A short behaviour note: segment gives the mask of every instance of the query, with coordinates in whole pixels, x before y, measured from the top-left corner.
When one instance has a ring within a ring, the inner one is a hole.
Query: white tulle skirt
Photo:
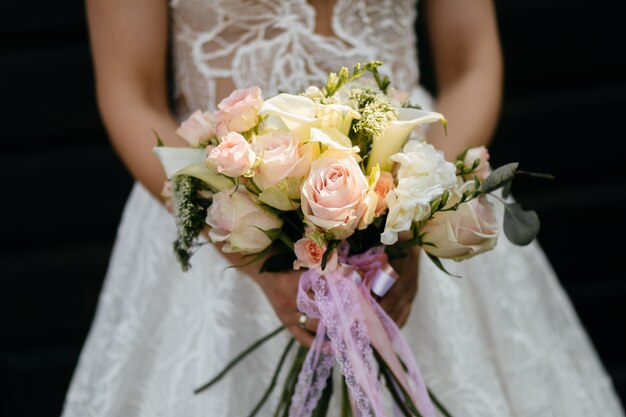
[[[172,251],[175,229],[172,216],[139,185],[135,186],[126,206],[93,325],[83,351],[67,396],[63,417],[247,416],[267,385],[289,335],[285,332],[260,349],[209,390],[195,396],[192,391],[215,374],[233,357],[252,342],[280,325],[268,301],[254,282],[229,266],[212,245],[206,245],[192,258],[193,268],[182,274]],[[424,256],[420,261],[418,295],[404,332],[430,388],[456,417],[563,416],[589,416],[620,417],[624,413],[602,366],[538,243],[523,247],[512,246],[503,235],[493,251],[463,263],[446,262],[447,269],[463,277],[459,280],[443,274]],[[277,401],[278,389],[258,415],[271,415]]]

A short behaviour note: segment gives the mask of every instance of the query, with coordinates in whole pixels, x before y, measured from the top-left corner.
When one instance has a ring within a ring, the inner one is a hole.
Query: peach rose
[[[308,178],[304,182],[301,193],[301,203],[302,211],[308,224],[312,227],[317,227],[331,233],[335,239],[342,239],[351,235],[358,228],[363,230],[373,219],[377,201],[377,195],[370,187],[367,179],[362,172],[360,167],[350,154],[339,150],[329,149],[316,160],[312,162]]]
[[[390,190],[394,189],[395,187],[393,175],[387,171],[381,171],[380,176],[374,188],[374,190],[378,196],[378,200],[375,212],[375,216],[377,217],[384,213],[387,207],[386,197]]]
[[[282,221],[275,215],[263,209],[253,202],[248,193],[243,187],[239,187],[237,193],[230,189],[213,194],[213,201],[207,212],[206,223],[210,226],[209,237],[212,242],[226,242],[222,249],[226,253],[236,252],[241,253],[257,253],[268,247],[272,242],[263,231],[275,229],[282,227]]]
[[[197,147],[206,145],[210,139],[216,136],[216,132],[211,113],[207,112],[203,114],[199,109],[184,120],[176,131],[176,133],[188,142],[190,146]]]
[[[480,160],[479,164],[474,171],[474,173],[478,179],[482,181],[490,175],[491,171],[489,162],[490,156],[488,150],[483,146],[468,149],[463,162],[466,167],[471,167],[476,159]]]
[[[294,262],[293,267],[296,271],[303,267],[313,270],[321,274],[331,272],[337,269],[338,265],[338,255],[336,249],[331,252],[324,270],[321,269],[321,264],[323,256],[327,248],[327,245],[318,246],[316,242],[308,237],[304,237],[296,242],[294,245],[294,251],[297,258]]]
[[[222,174],[231,177],[238,177],[248,172],[255,162],[256,156],[250,145],[243,136],[235,132],[231,132],[222,138],[222,142],[216,147],[207,147],[208,155],[205,164],[215,169]]]
[[[421,228],[420,232],[425,233],[424,240],[437,246],[424,245],[424,250],[433,255],[442,258],[450,258],[458,261],[469,258],[493,248],[496,244],[499,233],[498,221],[495,215],[493,204],[489,202],[485,194],[462,205],[455,211],[438,212]],[[458,201],[461,192],[456,191],[454,200]]]
[[[217,132],[220,137],[226,136],[230,132],[244,132],[254,127],[257,123],[257,115],[263,101],[261,90],[259,87],[255,86],[245,89],[241,89],[235,90],[218,104],[218,110],[216,114]]]
[[[310,152],[301,155],[298,137],[289,132],[275,131],[263,135],[257,136],[254,145],[254,149],[258,155],[263,159],[257,169],[257,174],[254,180],[263,188],[270,186],[275,186],[278,182],[287,177],[302,177],[307,175],[310,164],[311,157]]]

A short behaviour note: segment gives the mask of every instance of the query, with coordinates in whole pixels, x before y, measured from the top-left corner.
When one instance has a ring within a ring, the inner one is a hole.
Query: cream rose
[[[261,161],[256,170],[255,181],[262,188],[274,186],[280,181],[287,177],[303,177],[307,175],[311,161],[311,152],[306,149],[301,149],[299,138],[290,132],[274,131],[256,137],[254,143],[254,149],[261,158]]]
[[[259,87],[255,86],[248,88],[235,90],[218,104],[218,110],[216,114],[217,132],[220,137],[224,136],[229,132],[244,132],[254,127],[257,123],[257,115],[260,108],[263,103],[262,93]]]
[[[493,204],[489,202],[485,194],[466,203],[461,204],[457,211],[438,212],[421,228],[420,232],[425,234],[423,240],[437,246],[424,245],[424,250],[437,257],[453,259],[458,261],[469,258],[491,249],[496,245],[499,232],[498,222],[494,210]],[[460,199],[460,191],[455,193],[456,198],[451,200],[451,204]],[[470,181],[469,186],[474,186]]]
[[[243,136],[235,132],[230,132],[225,136],[217,147],[207,147],[208,155],[205,164],[213,168],[222,174],[231,177],[238,177],[248,172],[255,162],[256,156],[250,145]]]
[[[343,239],[351,235],[357,228],[362,229],[372,222],[377,202],[377,196],[355,160],[350,154],[339,150],[329,149],[316,160],[312,162],[309,174],[303,185],[301,195],[301,207],[307,223],[313,227],[320,228],[331,233],[335,239]]]
[[[469,168],[472,167],[475,160],[479,160],[480,161],[479,165],[475,168],[474,173],[478,179],[482,181],[489,176],[491,172],[491,168],[489,162],[490,156],[488,150],[483,146],[468,149],[463,162],[465,166]]]
[[[243,187],[239,187],[237,192],[231,189],[213,194],[213,201],[207,212],[206,223],[210,226],[209,237],[212,242],[225,242],[222,251],[229,253],[237,252],[247,254],[260,252],[269,246],[272,242],[263,231],[280,228],[283,222],[276,216],[264,210],[254,203],[247,192]]]
[[[328,259],[324,270],[321,269],[321,264],[323,256],[327,248],[326,245],[318,246],[316,242],[308,237],[304,237],[296,242],[294,245],[294,251],[297,258],[294,262],[293,267],[296,271],[303,267],[313,270],[321,274],[324,274],[336,270],[338,266],[338,257],[337,250],[332,251]]]
[[[211,113],[207,112],[203,113],[199,110],[197,110],[184,121],[181,124],[176,131],[176,133],[188,142],[191,147],[205,146],[211,138],[216,137],[216,132]]]

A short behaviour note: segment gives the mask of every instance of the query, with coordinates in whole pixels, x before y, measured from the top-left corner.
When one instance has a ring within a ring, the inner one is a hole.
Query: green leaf
[[[483,181],[482,186],[482,190],[485,194],[493,191],[503,186],[512,180],[517,170],[519,164],[515,162],[501,166],[496,169]]]
[[[332,252],[335,248],[338,245],[339,241],[334,240],[328,242],[327,248],[322,257],[321,265],[321,270],[323,271],[327,265],[328,259]]]
[[[509,204],[505,204],[505,210],[503,226],[505,235],[511,243],[522,246],[526,245],[532,242],[537,235],[540,229],[540,223],[539,218],[536,212],[531,210],[526,211],[522,209],[521,205],[517,203],[511,203]]]
[[[507,199],[510,195],[513,181],[509,181],[507,184],[506,183],[502,189],[502,197],[505,199]]]
[[[251,226],[259,230],[265,234],[272,242],[278,238],[282,231],[282,229],[281,228],[277,228],[265,230],[253,225]]]
[[[157,142],[157,147],[161,147],[165,146],[164,143],[158,134],[155,129],[152,129],[153,132],[156,138]]]
[[[270,248],[271,248],[271,245],[267,247],[267,248],[260,252],[254,254],[250,254],[243,256],[246,257],[251,257],[253,258],[249,261],[242,264],[236,265],[231,265],[225,268],[226,269],[242,267],[245,267],[250,265],[262,259],[268,253]]]
[[[427,255],[436,266],[443,272],[450,276],[457,278],[461,278],[460,276],[449,273],[445,268],[439,258],[427,252],[426,253]]]

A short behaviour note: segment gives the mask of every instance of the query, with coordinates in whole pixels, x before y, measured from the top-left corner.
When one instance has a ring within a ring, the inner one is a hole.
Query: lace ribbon
[[[389,267],[383,246],[370,249],[362,254],[346,257],[347,248],[341,249],[342,267],[338,270],[322,276],[310,270],[301,275],[297,302],[299,309],[310,317],[320,319],[317,332],[298,379],[289,413],[290,417],[309,417],[315,408],[332,370],[332,357],[338,362],[352,398],[362,416],[385,417],[382,391],[377,376],[377,370],[372,348],[376,349],[398,381],[424,417],[435,417],[435,412],[412,352],[399,329],[372,296],[370,290],[372,283],[380,279],[389,280]],[[405,372],[400,361],[407,367]]]

